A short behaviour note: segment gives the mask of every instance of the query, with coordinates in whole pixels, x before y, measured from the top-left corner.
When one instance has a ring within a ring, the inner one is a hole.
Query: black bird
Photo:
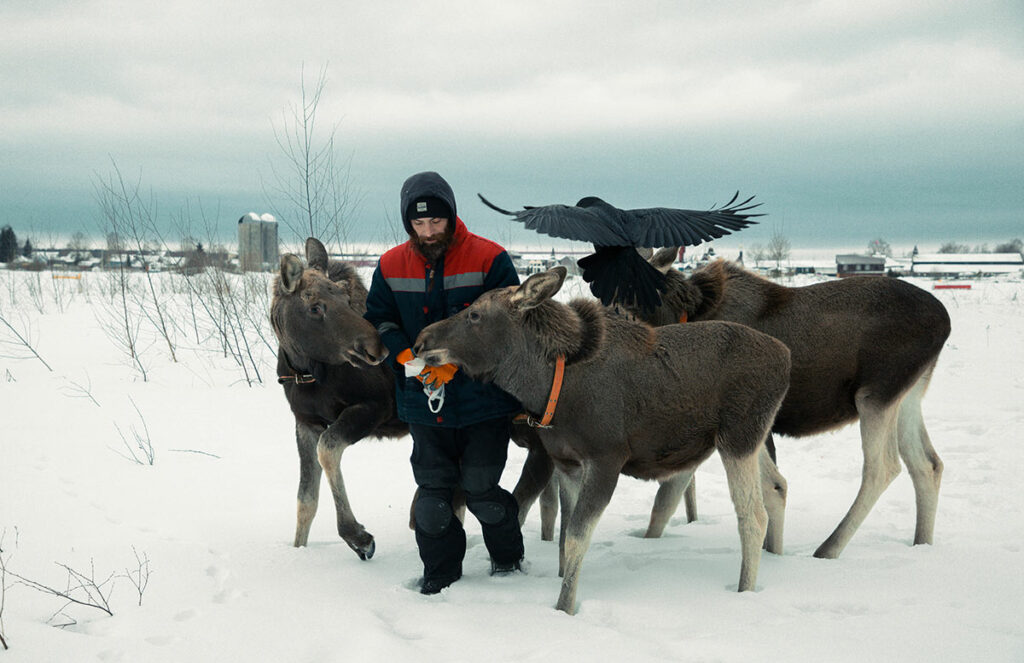
[[[589,242],[595,246],[595,253],[578,260],[583,278],[589,283],[592,293],[606,305],[616,302],[635,305],[646,311],[653,311],[661,302],[660,293],[665,291],[664,276],[648,264],[635,249],[674,246],[696,245],[726,235],[755,223],[751,218],[763,215],[748,213],[762,203],[751,204],[753,196],[737,204],[738,191],[726,205],[705,211],[664,208],[621,210],[596,197],[585,197],[574,206],[559,204],[524,208],[520,211],[512,212],[499,208],[478,193],[483,203],[496,211],[513,217],[527,228],[550,236]]]

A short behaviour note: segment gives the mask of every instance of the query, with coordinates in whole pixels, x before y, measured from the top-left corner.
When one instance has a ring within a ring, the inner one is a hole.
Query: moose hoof
[[[375,552],[375,542],[372,535],[366,534],[366,540],[357,542],[351,541],[346,541],[351,549],[357,554],[362,561],[367,561],[372,558]]]

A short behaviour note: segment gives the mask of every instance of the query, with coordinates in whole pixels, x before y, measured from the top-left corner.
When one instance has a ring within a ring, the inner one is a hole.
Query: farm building
[[[974,253],[970,254],[917,254],[912,257],[911,272],[916,275],[943,276],[981,276],[1011,273],[1020,273],[1024,266],[1024,257],[1018,253]]]
[[[244,271],[266,271],[276,269],[278,262],[278,229],[276,221],[272,215],[266,213],[261,216],[251,212],[238,219],[238,236],[240,268]]]
[[[886,258],[883,256],[869,256],[845,254],[846,255],[836,255],[836,275],[841,278],[851,276],[874,275],[885,275]]]

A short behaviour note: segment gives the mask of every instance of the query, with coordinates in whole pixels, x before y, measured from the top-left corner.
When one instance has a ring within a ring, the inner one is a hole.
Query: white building
[[[1020,272],[1024,267],[1024,257],[1018,253],[972,253],[970,254],[917,254],[912,257],[911,273],[917,275],[944,276],[980,276]]]

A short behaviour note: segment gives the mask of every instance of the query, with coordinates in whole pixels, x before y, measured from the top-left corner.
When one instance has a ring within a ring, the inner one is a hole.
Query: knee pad
[[[502,474],[503,466],[471,466],[462,468],[460,483],[467,495],[480,495],[486,499],[497,486]]]
[[[439,497],[431,496],[420,496],[417,500],[414,507],[414,515],[417,529],[429,536],[439,536],[446,531],[451,521],[453,514],[450,504]]]
[[[507,510],[504,505],[498,502],[490,500],[483,500],[481,501],[467,501],[467,507],[477,518],[480,522],[490,525],[494,525],[502,522],[506,518]]]

